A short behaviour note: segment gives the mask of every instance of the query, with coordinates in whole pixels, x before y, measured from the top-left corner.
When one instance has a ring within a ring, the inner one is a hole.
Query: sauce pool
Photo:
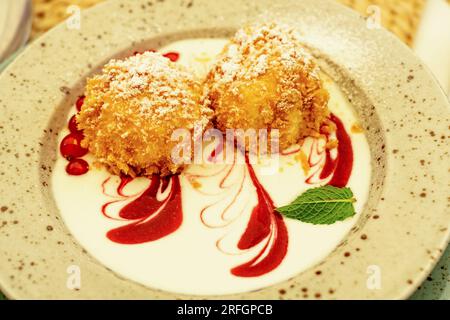
[[[161,178],[155,175],[151,178],[149,187],[134,199],[119,210],[119,217],[124,221],[131,221],[131,223],[125,225],[111,230],[106,234],[107,238],[114,242],[121,244],[137,244],[155,241],[172,233],[178,229],[181,224],[183,219],[182,208],[182,200],[180,183],[178,175]],[[117,188],[117,195],[123,198],[105,204],[102,208],[102,212],[106,217],[110,217],[107,212],[110,205],[119,202],[128,200],[134,196],[127,196],[123,190],[133,179],[126,177],[122,177],[121,182]],[[168,189],[166,188],[170,188],[165,199],[161,200],[157,198],[158,192],[163,193]]]
[[[231,271],[232,275],[243,277],[256,277],[268,273],[277,267],[282,261],[287,253],[288,243],[288,232],[282,216],[276,211],[273,201],[268,193],[259,181],[251,164],[250,165],[248,154],[245,155],[246,165],[257,194],[258,200],[257,205],[253,208],[249,222],[245,231],[238,243],[239,250],[247,250],[253,248],[266,239],[266,243],[261,251],[252,259],[248,262],[233,268]],[[264,258],[260,259],[265,254]]]

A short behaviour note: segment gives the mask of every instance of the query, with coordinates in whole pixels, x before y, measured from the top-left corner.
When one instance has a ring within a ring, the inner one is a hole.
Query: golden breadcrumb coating
[[[217,63],[206,78],[206,95],[205,104],[215,110],[215,123],[219,130],[232,129],[278,129],[280,134],[280,148],[284,149],[297,142],[304,137],[318,133],[321,125],[329,115],[327,104],[329,96],[319,77],[319,69],[311,57],[302,46],[297,36],[293,30],[274,24],[252,25],[239,30],[224,49]]]
[[[84,131],[85,138],[81,144],[97,157],[98,162],[104,165],[114,174],[123,174],[132,176],[158,174],[164,175],[176,173],[181,169],[181,165],[174,163],[171,158],[172,149],[179,142],[170,140],[174,130],[184,128],[193,132],[194,126],[200,126],[202,131],[208,123],[212,112],[201,104],[202,86],[186,70],[157,53],[146,52],[123,60],[112,60],[104,66],[102,74],[88,79],[83,107],[77,118],[78,128]]]

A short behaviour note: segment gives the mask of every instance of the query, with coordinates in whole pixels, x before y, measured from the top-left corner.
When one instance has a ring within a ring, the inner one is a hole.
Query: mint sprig
[[[298,197],[289,205],[277,208],[277,211],[287,217],[299,220],[306,223],[325,225],[333,224],[338,221],[342,221],[355,215],[355,210],[353,204],[356,201],[350,188],[339,188],[331,186],[323,186],[317,188],[309,189]]]

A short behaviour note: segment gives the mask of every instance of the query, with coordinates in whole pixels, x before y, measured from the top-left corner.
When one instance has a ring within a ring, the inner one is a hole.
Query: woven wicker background
[[[382,25],[398,36],[403,41],[409,45],[412,45],[416,31],[420,21],[421,16],[426,0],[337,0],[340,2],[354,9],[359,12],[364,16],[368,16],[369,6],[374,5],[379,6],[381,13],[381,19]]]
[[[336,0],[360,12],[363,16],[367,16],[369,6],[374,5],[380,7],[382,24],[388,29],[394,33],[402,40],[409,45],[413,43],[415,35],[426,0]],[[33,0],[34,5],[32,38],[35,38],[55,25],[65,19],[67,15],[66,10],[68,6],[75,5],[86,8],[104,0]]]

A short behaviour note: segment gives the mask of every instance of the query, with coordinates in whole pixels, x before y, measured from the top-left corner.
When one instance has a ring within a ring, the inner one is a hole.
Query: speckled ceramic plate
[[[189,38],[226,37],[248,22],[267,18],[289,24],[297,29],[326,72],[336,81],[349,98],[365,131],[370,148],[372,167],[369,198],[355,225],[338,247],[317,264],[286,280],[252,291],[223,296],[212,295],[205,298],[263,299],[330,298],[406,298],[417,288],[431,270],[448,243],[450,215],[447,205],[448,190],[449,118],[449,102],[429,72],[406,46],[385,31],[367,27],[366,21],[347,9],[332,2],[312,0],[296,1],[237,1],[118,1],[105,3],[82,14],[80,30],[71,23],[61,25],[32,44],[0,77],[1,184],[0,221],[0,288],[11,298],[198,298],[205,296],[178,294],[146,286],[120,276],[98,261],[96,256],[77,242],[63,221],[55,202],[51,178],[57,156],[59,134],[76,99],[82,93],[85,79],[113,57],[121,57],[150,48],[159,48],[178,40]],[[81,272],[81,286],[70,286],[71,274]]]

